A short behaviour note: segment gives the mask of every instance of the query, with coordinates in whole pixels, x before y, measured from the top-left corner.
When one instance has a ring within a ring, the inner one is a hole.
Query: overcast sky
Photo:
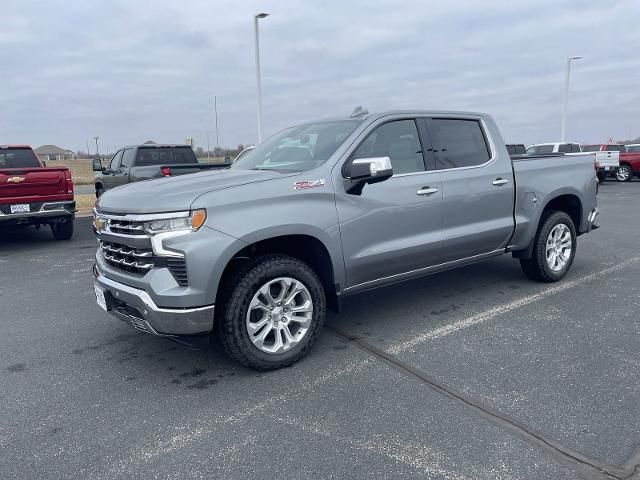
[[[86,150],[86,141],[99,134],[102,145],[113,147],[149,140],[171,143],[193,137],[197,146],[206,146],[206,131],[211,131],[211,144],[215,145],[213,97],[217,96],[221,145],[232,146],[256,142],[256,95],[253,41],[253,14],[264,10],[272,14],[260,23],[265,136],[300,121],[350,113],[357,104],[374,111],[402,108],[474,110],[490,113],[496,119],[507,142],[528,143],[558,140],[561,120],[565,61],[572,54],[586,57],[573,63],[567,137],[573,141],[594,142],[640,136],[640,0],[487,0],[477,1],[413,0],[323,1],[131,0],[2,0],[0,38],[0,143],[55,144],[74,150]]]

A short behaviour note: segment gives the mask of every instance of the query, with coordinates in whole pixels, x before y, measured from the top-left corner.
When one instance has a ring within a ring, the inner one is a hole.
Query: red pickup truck
[[[633,144],[631,145],[626,145],[626,151],[620,153],[620,167],[615,174],[618,181],[630,181],[634,176],[640,178],[640,145]]]
[[[619,166],[615,171],[615,176],[617,180],[621,182],[630,181],[635,176],[640,177],[640,149],[634,148],[637,145],[608,144],[582,145],[582,151],[615,151],[619,152]]]
[[[59,240],[67,240],[73,236],[73,223],[76,210],[75,206],[73,185],[70,171],[67,167],[53,168],[45,167],[28,145],[0,145],[0,230],[23,225],[50,225],[53,236]]]

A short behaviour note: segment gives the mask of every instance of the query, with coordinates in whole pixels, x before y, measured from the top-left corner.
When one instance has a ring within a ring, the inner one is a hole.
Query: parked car
[[[625,151],[624,145],[616,144],[591,144],[589,145],[582,145],[582,150],[585,152],[594,152],[596,156],[596,163],[598,170],[598,177],[601,182],[610,176],[617,176],[617,172],[620,166],[620,160],[621,152]]]
[[[226,168],[230,164],[219,164],[199,163],[190,145],[171,145],[145,144],[125,147],[117,151],[107,167],[103,167],[99,159],[93,159],[93,170],[97,173],[95,183],[96,197],[100,197],[107,190],[133,182],[158,178],[194,173],[210,169]]]
[[[510,155],[522,155],[527,153],[526,148],[524,144],[507,144],[506,146],[507,150]]]
[[[73,236],[73,223],[76,211],[74,197],[74,189],[70,170],[66,167],[46,167],[38,158],[30,146],[23,145],[0,145],[0,228],[6,228],[31,225],[36,226],[49,225],[54,237],[59,240],[67,240]]]
[[[620,153],[620,165],[615,174],[617,180],[622,182],[631,180],[634,176],[640,178],[640,145],[632,145],[625,145],[625,151]]]
[[[96,204],[94,223],[99,243],[94,270],[96,299],[99,306],[141,331],[186,342],[216,333],[227,352],[241,364],[261,371],[291,365],[307,352],[320,332],[327,308],[339,310],[342,300],[349,295],[509,253],[519,260],[525,275],[540,282],[555,282],[565,277],[575,259],[578,236],[597,227],[597,185],[592,155],[520,157],[512,161],[494,121],[488,115],[450,112],[405,111],[370,114],[305,124],[286,129],[261,143],[226,170],[129,185],[105,193]]]

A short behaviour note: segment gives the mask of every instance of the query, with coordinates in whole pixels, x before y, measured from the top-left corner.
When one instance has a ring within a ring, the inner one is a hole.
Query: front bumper
[[[209,333],[213,329],[214,311],[215,305],[210,305],[192,308],[166,308],[158,307],[149,295],[143,290],[132,287],[110,279],[101,274],[94,265],[95,287],[103,291],[109,313],[141,331],[155,335],[169,337],[197,335]]]

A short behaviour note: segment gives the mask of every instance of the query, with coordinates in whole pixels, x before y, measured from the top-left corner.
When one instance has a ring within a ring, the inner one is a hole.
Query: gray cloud
[[[584,1],[531,0],[518,2],[498,0],[460,2],[388,0],[362,2],[308,1],[235,2],[224,0],[194,0],[187,2],[118,0],[109,2],[4,0],[0,41],[0,107],[0,143],[56,143],[72,149],[84,149],[86,140],[98,135],[111,147],[152,139],[176,143],[193,136],[200,146],[206,143],[206,130],[213,131],[212,97],[217,94],[222,144],[254,143],[256,135],[252,13],[265,10],[273,15],[260,22],[265,124],[266,134],[303,120],[349,113],[359,103],[373,111],[396,108],[455,109],[485,111],[495,116],[507,141],[528,143],[558,139],[566,56],[584,55],[573,67],[568,136],[578,141],[595,142],[640,135],[640,60],[637,56],[640,39],[637,34],[640,5],[636,0]]]

